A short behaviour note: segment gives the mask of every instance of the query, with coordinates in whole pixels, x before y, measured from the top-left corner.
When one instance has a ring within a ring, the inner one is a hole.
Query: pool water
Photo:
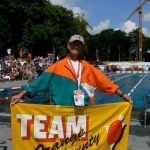
[[[150,94],[150,74],[148,73],[128,74],[124,73],[122,74],[110,74],[109,76],[114,82],[115,83],[120,86],[120,89],[131,96],[133,100],[133,108],[138,109],[144,108],[144,104],[145,96],[146,94]],[[96,91],[95,98],[96,104],[108,103],[113,102],[117,102],[121,100],[121,99],[118,95],[110,96],[107,94],[102,93],[98,91]]]

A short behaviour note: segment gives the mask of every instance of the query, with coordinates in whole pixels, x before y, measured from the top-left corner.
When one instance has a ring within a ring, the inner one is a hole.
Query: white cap
[[[71,43],[75,41],[80,41],[83,45],[84,43],[84,38],[80,35],[75,35],[71,36],[71,37],[69,41]]]

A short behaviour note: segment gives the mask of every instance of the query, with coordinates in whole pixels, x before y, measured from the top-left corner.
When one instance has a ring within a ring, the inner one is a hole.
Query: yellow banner
[[[87,150],[127,150],[128,144],[128,140],[130,117],[132,105],[126,102],[119,102],[121,103],[106,104],[102,105],[98,105],[90,107],[73,107],[61,106],[26,104],[21,104],[11,105],[11,116],[12,134],[12,138],[13,150]]]

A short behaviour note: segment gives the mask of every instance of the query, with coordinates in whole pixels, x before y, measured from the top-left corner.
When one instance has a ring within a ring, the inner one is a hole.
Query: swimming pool
[[[133,108],[138,109],[144,108],[144,102],[145,94],[150,94],[150,74],[148,73],[110,73],[106,75],[118,85],[120,86],[120,89],[131,96],[133,100]],[[114,96],[110,96],[107,94],[102,93],[96,90],[95,91],[95,103],[98,104],[102,104],[107,103],[116,102],[120,101],[120,97],[115,95]],[[30,99],[32,103],[40,103],[40,100],[41,98],[45,100],[44,104],[45,103],[49,103],[49,94],[47,93],[43,94],[40,94],[35,97],[31,99],[30,98],[26,98],[27,103]],[[11,96],[9,95],[14,95],[20,92],[20,89],[16,90],[12,90],[8,88],[7,88],[4,90],[0,91],[0,97]],[[0,103],[0,110],[2,106],[2,103]],[[5,103],[9,103],[7,102],[3,102],[3,106]]]
[[[138,109],[144,108],[145,93],[146,94],[150,94],[150,74],[148,73],[127,73],[122,73],[116,74],[117,73],[112,73],[107,75],[111,78],[114,82],[115,83],[120,86],[120,89],[131,96],[133,100],[133,108]],[[116,102],[120,101],[120,97],[116,96],[117,95],[111,96],[110,96],[106,94],[101,93],[98,91],[96,91],[95,98],[96,104],[108,103],[112,102]]]

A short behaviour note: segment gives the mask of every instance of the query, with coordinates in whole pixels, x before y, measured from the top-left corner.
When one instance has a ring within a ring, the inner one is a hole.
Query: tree
[[[128,60],[129,56],[129,51],[130,39],[127,37],[125,32],[118,30],[116,31],[114,31],[113,36],[113,46],[111,51],[112,53],[112,60],[117,60],[119,61],[124,60]]]
[[[27,48],[31,52],[33,56],[38,55],[45,55],[49,52],[52,52],[54,48],[57,54],[65,56],[67,52],[66,51],[66,44],[71,35],[74,34],[88,35],[86,29],[86,21],[81,21],[73,16],[73,12],[62,7],[53,5],[47,0],[16,0],[10,1],[12,0],[1,0],[0,7],[0,14],[1,19],[0,24],[1,29],[4,29],[0,32],[1,38],[0,49],[7,49],[7,47],[11,47],[13,49],[16,56],[19,54],[19,50],[23,48]]]
[[[95,61],[96,60],[95,55],[96,57],[96,49],[100,50],[99,51],[100,59],[102,61],[108,61],[110,60],[110,56],[112,43],[112,38],[113,38],[112,36],[114,31],[112,30],[114,29],[106,29],[108,30],[103,30],[101,33],[91,36],[89,42],[88,40],[88,45],[90,49],[90,51],[88,52],[92,53],[91,56],[92,54],[92,59],[93,57]]]

